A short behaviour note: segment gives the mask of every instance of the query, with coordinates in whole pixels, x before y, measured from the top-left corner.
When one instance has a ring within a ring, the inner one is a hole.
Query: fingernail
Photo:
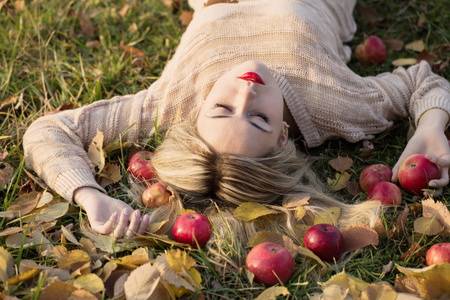
[[[136,210],[134,214],[135,214],[135,217],[140,217],[140,210]]]
[[[124,215],[127,216],[129,215],[129,211],[127,207],[126,209],[123,210]]]
[[[427,154],[424,156],[428,159],[431,159],[431,156]]]
[[[428,185],[431,187],[436,187],[436,183],[433,182]]]
[[[115,211],[112,216],[113,219],[116,219],[118,215],[117,211],[116,213]]]
[[[142,222],[147,222],[145,223],[149,222],[149,216],[147,215],[145,215],[142,220]]]

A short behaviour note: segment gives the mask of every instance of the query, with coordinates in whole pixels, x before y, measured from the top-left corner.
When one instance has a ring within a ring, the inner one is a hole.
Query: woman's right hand
[[[86,212],[92,229],[97,232],[103,234],[111,234],[116,238],[126,237],[131,238],[138,234],[142,234],[148,229],[149,221],[149,216],[146,215],[141,218],[140,210],[135,210],[123,201],[110,197],[96,189],[91,187],[83,187],[78,189],[74,193],[74,201],[83,208]]]

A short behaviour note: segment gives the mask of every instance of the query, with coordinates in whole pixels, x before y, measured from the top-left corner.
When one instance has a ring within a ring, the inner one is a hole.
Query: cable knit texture
[[[40,118],[31,125],[24,137],[24,147],[27,167],[33,169],[47,184],[68,201],[72,201],[72,194],[77,187],[90,186],[103,190],[94,180],[94,169],[85,152],[98,129],[104,132],[105,146],[126,131],[122,140],[139,141],[155,133],[154,124],[156,118],[159,131],[164,131],[175,121],[183,118],[204,99],[214,83],[224,73],[236,65],[248,60],[255,60],[265,63],[271,70],[281,89],[286,102],[308,146],[313,147],[321,145],[327,139],[340,137],[352,142],[368,138],[391,127],[395,118],[410,116],[417,122],[423,113],[432,108],[440,108],[450,113],[450,85],[448,81],[432,73],[427,63],[423,62],[407,69],[399,68],[392,73],[387,73],[374,77],[360,77],[347,67],[351,52],[343,43],[352,39],[356,27],[352,14],[355,1],[337,0],[241,0],[237,3],[220,3],[204,7],[203,1],[191,0],[190,4],[195,10],[194,18],[182,38],[176,52],[159,79],[147,89],[134,95],[120,96],[107,100],[100,101],[82,108]]]

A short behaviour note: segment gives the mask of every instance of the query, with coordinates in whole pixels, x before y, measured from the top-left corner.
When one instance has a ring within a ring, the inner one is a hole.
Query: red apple
[[[446,263],[450,263],[450,243],[437,243],[439,244],[435,244],[427,251],[426,256],[426,262],[428,266],[435,264]]]
[[[386,58],[386,48],[383,42],[379,37],[375,36],[368,36],[364,41],[364,43],[357,46],[355,50],[355,54],[359,61],[369,66],[376,64],[380,64],[384,62]]]
[[[204,247],[211,236],[212,232],[212,226],[209,220],[203,215],[196,213],[185,213],[178,217],[175,222],[173,228],[173,237],[176,242],[188,244],[192,247],[196,247],[195,238],[200,246],[200,247]]]
[[[401,192],[398,186],[391,182],[379,182],[374,185],[367,193],[367,200],[376,200],[380,201],[383,205],[390,206],[396,206],[400,205],[402,201],[402,197]]]
[[[128,166],[128,170],[133,176],[135,178],[141,181],[149,182],[155,179],[156,175],[156,171],[153,166],[151,160],[154,155],[154,153],[145,150],[141,151],[135,153],[131,158]]]
[[[304,243],[305,247],[315,253],[318,257],[324,261],[331,262],[335,259],[339,259],[342,254],[344,250],[344,238],[342,234],[338,228],[330,224],[317,224],[308,229],[304,237]]]
[[[386,181],[391,181],[392,175],[392,171],[388,166],[381,164],[374,164],[369,166],[365,167],[361,173],[359,181],[361,187],[364,192],[367,192],[374,185],[379,182]]]
[[[401,165],[399,169],[398,176],[399,182],[402,188],[412,195],[421,195],[423,189],[427,189],[429,181],[434,179],[438,179],[441,177],[439,167],[427,159],[424,155],[420,154],[415,154],[405,159]]]
[[[149,208],[152,208],[159,207],[168,203],[171,195],[171,192],[167,190],[166,186],[162,183],[160,182],[156,182],[149,187],[143,192],[142,197],[142,201],[145,206]]]
[[[294,263],[291,254],[283,247],[277,244],[269,242],[264,242],[254,247],[248,254],[246,258],[246,268],[255,275],[254,280],[256,282],[261,283],[267,286],[278,284],[280,279],[284,284],[291,276],[294,269]]]

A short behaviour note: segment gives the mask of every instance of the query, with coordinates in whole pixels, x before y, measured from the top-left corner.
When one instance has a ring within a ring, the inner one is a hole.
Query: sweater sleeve
[[[116,140],[120,134],[125,133],[122,140],[137,141],[144,130],[147,135],[152,124],[150,116],[147,121],[143,116],[151,115],[145,108],[144,102],[147,94],[147,89],[135,95],[116,97],[110,100],[102,100],[78,109],[65,111],[52,115],[41,117],[31,124],[24,135],[23,144],[27,168],[33,169],[47,184],[51,188],[68,201],[72,201],[73,192],[80,187],[88,186],[104,191],[102,187],[95,182],[95,169],[87,155],[87,150],[98,130],[104,133],[104,146]]]

